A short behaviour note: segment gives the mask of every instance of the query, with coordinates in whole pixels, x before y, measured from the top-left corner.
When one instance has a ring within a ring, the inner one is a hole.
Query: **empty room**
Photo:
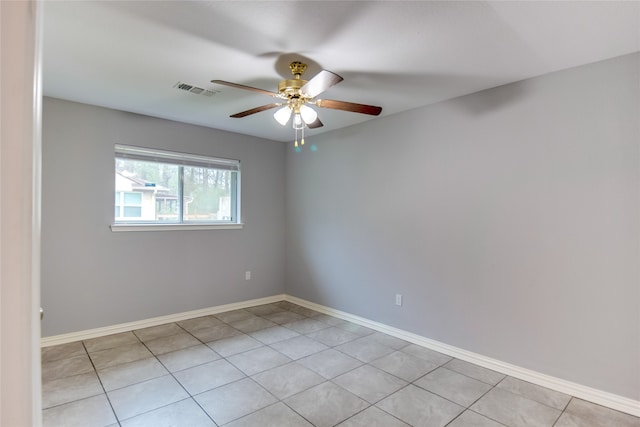
[[[31,267],[29,325],[12,316],[10,286],[3,290],[3,326],[21,323],[35,353],[22,353],[33,378],[24,396],[3,397],[3,426],[259,426],[640,427],[640,2],[346,1],[56,1],[33,3],[34,141],[27,168],[33,221],[27,224]],[[3,372],[20,350],[3,337]],[[26,415],[10,418],[9,401],[22,399]],[[3,248],[3,270],[16,263]],[[15,195],[3,181],[3,201]],[[17,188],[28,187],[16,176],[7,174]]]

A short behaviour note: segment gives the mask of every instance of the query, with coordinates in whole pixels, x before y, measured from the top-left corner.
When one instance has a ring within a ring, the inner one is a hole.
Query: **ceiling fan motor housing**
[[[308,82],[302,79],[296,79],[294,80],[283,80],[279,82],[278,86],[278,90],[279,94],[284,95],[287,99],[299,95],[299,91],[302,86]]]
[[[295,97],[299,97],[300,93],[300,88],[308,82],[300,77],[305,71],[307,67],[307,64],[297,61],[293,61],[289,66],[290,69],[295,78],[290,80],[283,80],[279,82],[278,87],[278,93],[283,96],[289,98]]]

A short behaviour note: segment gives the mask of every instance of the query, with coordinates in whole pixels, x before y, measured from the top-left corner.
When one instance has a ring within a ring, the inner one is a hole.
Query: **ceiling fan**
[[[304,145],[304,130],[305,126],[312,129],[324,126],[314,109],[308,105],[313,105],[320,108],[324,108],[347,111],[377,116],[382,112],[382,107],[335,100],[316,99],[317,96],[343,80],[341,76],[326,70],[322,70],[308,81],[301,78],[308,65],[298,61],[293,61],[289,67],[294,78],[280,81],[278,85],[278,92],[274,92],[244,85],[221,80],[212,80],[213,83],[260,93],[279,99],[279,102],[264,105],[231,115],[232,118],[242,118],[260,112],[280,107],[274,114],[274,118],[282,125],[286,125],[293,115],[292,125],[296,132],[295,147],[298,148],[298,129],[303,133],[300,145]]]

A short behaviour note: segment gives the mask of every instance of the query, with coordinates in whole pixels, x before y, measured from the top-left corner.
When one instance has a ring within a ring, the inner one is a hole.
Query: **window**
[[[115,208],[115,219],[134,218],[141,218],[142,214],[142,192],[134,192],[116,191]]]
[[[154,225],[167,226],[176,225],[181,227],[199,225],[227,225],[240,224],[240,161],[120,145],[115,145],[115,206],[114,225],[130,226],[135,225],[147,226]]]

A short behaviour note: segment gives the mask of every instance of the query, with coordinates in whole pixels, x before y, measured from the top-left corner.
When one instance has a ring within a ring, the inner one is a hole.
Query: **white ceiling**
[[[300,58],[309,64],[306,80],[323,68],[344,76],[344,81],[325,92],[321,97],[383,106],[383,116],[543,74],[630,53],[640,51],[640,2],[541,2],[313,1],[46,1],[44,8],[43,61],[44,95],[211,127],[281,141],[291,141],[294,130],[277,124],[270,110],[240,119],[228,118],[232,114],[274,101],[268,96],[210,83],[215,78],[275,91],[279,80],[289,76],[288,63]],[[307,131],[309,136],[376,118],[356,113],[319,109],[324,128]],[[179,81],[218,92],[211,97],[185,92],[173,87]]]

